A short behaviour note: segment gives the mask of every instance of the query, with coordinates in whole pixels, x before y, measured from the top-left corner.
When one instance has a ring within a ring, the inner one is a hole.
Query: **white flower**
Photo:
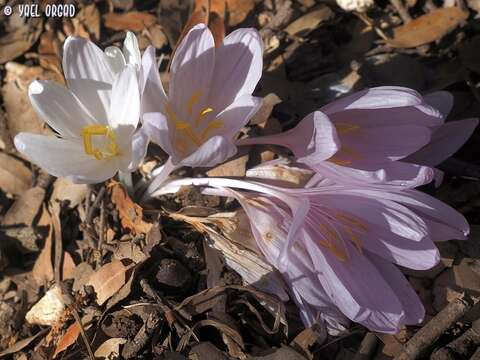
[[[90,41],[81,38],[69,37],[64,45],[63,67],[68,89],[50,81],[34,81],[29,88],[29,94],[32,105],[42,119],[58,133],[59,137],[46,136],[21,132],[15,138],[15,144],[18,150],[34,163],[53,175],[66,177],[76,183],[95,183],[104,181],[114,176],[118,171],[127,172],[134,171],[145,155],[148,138],[142,130],[136,131],[140,116],[140,97],[138,76],[139,66],[139,52],[134,35],[129,33],[125,41],[123,55],[118,48],[109,47],[105,53]]]

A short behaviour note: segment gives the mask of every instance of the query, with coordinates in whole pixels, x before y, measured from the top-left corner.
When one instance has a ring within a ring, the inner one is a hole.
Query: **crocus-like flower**
[[[143,122],[153,142],[157,143],[170,156],[163,173],[156,178],[156,183],[163,181],[172,169],[177,166],[207,167],[216,165],[233,155],[237,151],[233,139],[238,132],[249,120],[258,109],[261,103],[261,99],[251,96],[261,75],[263,47],[260,36],[255,29],[238,29],[227,36],[221,45],[215,48],[214,39],[209,29],[202,23],[191,29],[177,48],[171,64],[168,97],[164,92],[157,69],[153,49],[147,49],[142,59],[143,72],[146,76],[144,85],[144,101],[142,101]]]
[[[316,319],[319,310],[329,325],[338,328],[344,321],[338,310],[351,320],[362,324],[373,331],[396,333],[404,324],[418,324],[423,320],[424,309],[415,292],[395,265],[418,270],[430,269],[439,262],[439,254],[434,242],[452,239],[465,239],[469,231],[469,226],[462,215],[433,197],[411,189],[404,189],[383,185],[370,186],[330,185],[307,188],[281,188],[254,182],[217,178],[174,180],[164,187],[163,191],[172,191],[180,186],[189,184],[222,188],[241,188],[254,192],[241,192],[227,189],[226,194],[237,198],[251,219],[251,227],[259,248],[272,265],[280,270],[291,287],[294,299],[301,307],[303,319],[307,325]],[[282,255],[287,246],[286,258]]]
[[[418,93],[411,89],[398,87],[379,87],[361,91],[332,102],[304,119],[294,128],[284,133],[263,137],[237,140],[237,145],[245,145],[267,143],[289,147],[298,161],[306,164],[318,172],[318,179],[328,178],[338,182],[352,184],[364,182],[409,187],[415,187],[432,179],[434,174],[430,166],[434,166],[455,152],[469,137],[478,123],[478,119],[470,119],[443,124],[444,120],[450,109],[452,101],[448,93],[438,92],[422,98]],[[329,121],[334,130],[324,131]],[[326,157],[328,148],[331,152],[331,157]],[[318,133],[322,134],[321,138],[313,135]],[[305,142],[300,139],[312,139]]]
[[[68,89],[50,81],[34,81],[29,88],[29,97],[34,108],[43,120],[58,133],[59,137],[47,136],[20,132],[14,139],[17,149],[29,159],[53,175],[66,177],[77,183],[95,183],[104,181],[115,175],[118,171],[133,172],[145,155],[148,138],[143,131],[136,131],[140,116],[140,99],[138,75],[139,69],[139,53],[134,34],[128,33],[124,45],[124,52],[112,47],[107,49],[105,53],[90,41],[81,38],[69,37],[64,44],[63,67]]]

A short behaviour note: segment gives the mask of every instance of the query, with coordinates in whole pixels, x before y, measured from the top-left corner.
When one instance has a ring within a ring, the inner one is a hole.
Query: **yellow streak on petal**
[[[361,128],[360,127],[360,126],[352,124],[346,123],[336,123],[335,126],[337,133],[342,135],[347,133],[355,131]]]
[[[203,92],[200,91],[195,91],[197,92],[193,93],[189,100],[187,104],[187,109],[189,114],[191,115],[193,111],[193,107],[198,101]]]
[[[324,224],[320,224],[320,228],[322,233],[325,237],[325,239],[320,240],[320,244],[324,246],[336,256],[338,260],[343,262],[348,260],[348,255],[344,249],[339,248],[336,244],[342,241],[338,234],[331,226],[327,226]]]
[[[202,140],[205,141],[207,140],[210,133],[212,131],[220,128],[224,126],[223,121],[219,120],[215,120],[208,123],[208,124],[202,132],[201,137]]]

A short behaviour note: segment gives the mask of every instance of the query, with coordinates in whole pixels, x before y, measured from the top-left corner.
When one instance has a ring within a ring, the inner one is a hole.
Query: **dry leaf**
[[[248,177],[272,180],[281,181],[283,186],[290,186],[294,185],[296,187],[305,185],[312,176],[313,172],[309,170],[286,165],[278,161],[274,160],[271,164],[262,164],[251,169],[247,170],[246,174]]]
[[[32,173],[29,167],[26,166],[25,163],[6,153],[0,152],[0,187],[4,192],[16,195],[20,195],[31,187],[32,181]]]
[[[14,11],[11,17],[2,17],[2,26],[5,26],[5,31],[0,38],[0,64],[1,64],[14,59],[23,54],[37,41],[41,33],[43,25],[43,20],[40,18],[21,18],[18,12]]]
[[[53,80],[63,84],[63,78],[57,73],[51,71],[47,71],[39,66],[29,67],[14,62],[10,62],[5,65],[6,70],[5,83],[2,88],[3,99],[7,115],[8,127],[11,139],[20,132],[28,132],[44,134],[50,134],[52,133],[44,124],[37,115],[30,103],[28,96],[28,86],[34,79]]]
[[[75,263],[72,257],[68,252],[64,251],[63,258],[62,278],[63,280],[71,278],[73,278],[76,267]]]
[[[32,271],[32,275],[39,285],[45,285],[49,282],[54,279],[54,271],[52,263],[52,252],[53,228],[54,227],[50,226],[49,232],[45,242],[44,246],[39,255],[33,267]],[[44,214],[48,213],[45,208],[43,210]]]
[[[93,3],[82,8],[71,21],[72,21],[75,30],[73,35],[85,37],[90,38],[93,34],[93,39],[98,41],[100,38],[100,13],[95,4]]]
[[[31,226],[43,202],[45,194],[45,190],[39,187],[33,187],[24,192],[14,203],[9,209],[3,219],[2,224],[7,225],[24,224],[28,226]]]
[[[65,333],[60,339],[57,344],[53,357],[54,359],[59,354],[75,343],[78,338],[80,334],[80,325],[76,322],[74,323],[68,327]]]
[[[62,50],[61,43],[55,31],[50,29],[41,35],[38,50],[40,65],[44,68],[48,70],[54,71],[62,75],[61,58],[61,52]]]
[[[126,283],[126,273],[130,266],[125,266],[120,260],[115,260],[104,265],[98,270],[92,274],[86,284],[87,285],[91,285],[94,289],[97,296],[97,303],[101,305],[118,291]]]
[[[127,340],[122,338],[111,338],[102,343],[94,353],[95,357],[99,357],[110,358],[113,354],[113,357],[118,357],[120,353],[120,345],[125,344]]]
[[[156,18],[155,16],[145,12],[132,11],[130,12],[120,14],[116,13],[108,13],[103,16],[105,26],[113,30],[129,30],[135,32],[139,32],[149,27],[154,25],[156,22]]]
[[[53,188],[53,192],[51,198],[54,201],[68,201],[69,208],[73,208],[80,204],[85,199],[88,189],[88,185],[84,184],[74,184],[69,180],[65,178],[61,177],[56,179]]]
[[[50,326],[56,323],[62,316],[64,312],[65,306],[61,290],[59,286],[55,285],[49,289],[43,297],[29,310],[25,316],[26,321],[31,324],[36,325],[45,325]]]
[[[234,27],[244,21],[250,12],[254,9],[255,5],[255,0],[226,0],[228,12],[229,26]]]
[[[217,177],[236,176],[241,177],[245,176],[246,172],[246,166],[249,159],[248,153],[246,154],[227,161],[207,171],[207,175],[210,177]]]
[[[45,334],[48,330],[49,329],[43,329],[36,334],[27,338],[21,340],[17,342],[13,345],[6,349],[0,352],[0,358],[5,356],[8,355],[16,353],[20,351],[24,348],[26,347],[33,341],[37,338]]]
[[[333,11],[329,7],[325,5],[321,5],[319,8],[308,12],[288,25],[285,30],[289,35],[296,36],[303,36],[307,35],[316,28],[317,28],[320,23],[330,20],[334,15]]]
[[[275,93],[270,93],[263,98],[261,107],[257,112],[252,118],[249,123],[251,125],[256,125],[266,123],[270,117],[272,113],[274,106],[278,104],[282,101]]]
[[[110,187],[112,201],[116,206],[119,212],[122,227],[129,230],[135,234],[147,234],[153,225],[143,221],[143,209],[137,204],[133,202],[121,184],[117,183],[113,183]]]
[[[420,46],[440,39],[449,32],[457,27],[461,23],[467,19],[469,13],[463,11],[457,7],[447,7],[434,10],[413,20],[412,21],[394,29],[393,38],[386,40],[387,44],[396,48],[407,48]]]

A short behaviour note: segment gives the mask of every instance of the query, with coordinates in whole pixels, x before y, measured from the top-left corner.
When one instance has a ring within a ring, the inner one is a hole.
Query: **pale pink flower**
[[[261,77],[263,49],[261,38],[255,29],[239,29],[226,36],[222,44],[215,49],[214,38],[206,25],[200,24],[191,29],[177,48],[171,64],[168,96],[163,89],[156,64],[153,48],[147,49],[142,60],[143,73],[146,74],[142,102],[143,122],[153,142],[157,143],[170,157],[161,174],[155,179],[158,184],[165,179],[173,168],[179,166],[204,167],[214,166],[235,154],[236,150],[234,139],[238,132],[249,120],[258,109],[261,103],[261,99],[254,97],[252,93]]]
[[[426,270],[436,265],[440,257],[434,242],[452,239],[465,239],[469,232],[468,224],[462,215],[433,197],[411,189],[402,189],[380,184],[374,187],[351,185],[328,185],[309,188],[282,188],[260,183],[218,178],[173,180],[158,193],[175,191],[182,185],[210,186],[225,189],[225,194],[237,198],[251,219],[251,227],[259,248],[270,263],[282,273],[292,289],[293,298],[301,308],[302,317],[307,325],[316,319],[318,311],[332,329],[338,329],[345,322],[339,311],[351,320],[362,324],[373,331],[395,333],[405,324],[420,324],[424,316],[424,309],[415,292],[395,265],[418,270]],[[251,191],[236,191],[226,188],[238,188]]]
[[[478,123],[478,119],[468,119],[444,124],[444,120],[451,107],[451,96],[444,92],[439,92],[423,97],[413,90],[399,87],[379,87],[361,91],[332,102],[302,120],[295,128],[280,134],[257,138],[238,139],[237,145],[263,144],[276,144],[290,148],[298,161],[304,163],[317,171],[316,179],[320,181],[326,178],[337,182],[352,184],[366,182],[374,184],[386,184],[405,187],[415,187],[433,179],[435,173],[429,166],[434,166],[453,154],[469,137]],[[329,121],[335,130],[324,131]],[[327,149],[331,149],[332,155],[326,159]],[[322,133],[322,137],[312,136],[317,133]],[[321,118],[323,122],[313,121]],[[333,152],[336,147],[339,151]]]
[[[29,87],[29,95],[32,105],[41,118],[58,133],[58,137],[26,133],[20,133],[15,138],[15,144],[18,150],[34,163],[53,175],[66,177],[75,182],[84,183],[95,183],[104,181],[112,177],[118,172],[128,173],[134,171],[145,155],[148,139],[144,131],[136,131],[140,119],[139,66],[139,52],[134,35],[128,32],[123,51],[112,46],[104,52],[88,40],[71,36],[64,42],[63,67],[68,88],[49,81],[33,81]]]

